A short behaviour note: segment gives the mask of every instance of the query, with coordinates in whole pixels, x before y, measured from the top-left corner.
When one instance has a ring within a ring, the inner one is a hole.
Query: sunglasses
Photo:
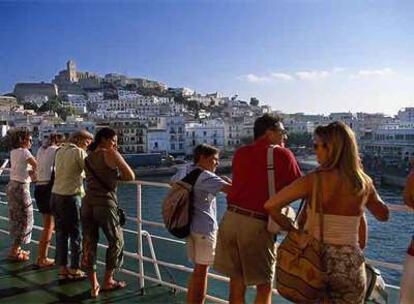
[[[288,133],[286,129],[281,129],[274,127],[276,128],[272,128],[273,130],[282,134],[283,135],[287,135]]]
[[[326,148],[326,144],[325,143],[317,144],[319,143],[314,143],[313,146],[315,150],[319,148],[320,147]]]

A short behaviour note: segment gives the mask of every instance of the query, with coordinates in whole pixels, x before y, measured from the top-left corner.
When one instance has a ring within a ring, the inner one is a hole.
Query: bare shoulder
[[[105,162],[110,168],[115,169],[116,167],[116,156],[114,152],[112,150],[108,149],[103,149],[102,152],[103,153]]]

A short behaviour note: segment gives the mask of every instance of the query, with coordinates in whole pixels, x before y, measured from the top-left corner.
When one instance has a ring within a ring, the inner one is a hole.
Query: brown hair
[[[337,169],[340,173],[351,185],[358,194],[366,193],[368,187],[372,182],[371,178],[364,172],[359,156],[358,147],[354,132],[343,122],[336,121],[324,126],[318,126],[315,130],[314,134],[322,141],[328,151],[328,161],[320,166],[324,169]]]
[[[214,155],[220,153],[220,150],[213,146],[206,144],[200,144],[195,147],[193,154],[193,159],[195,164],[198,163],[202,155],[203,156],[208,157],[212,155]]]
[[[31,136],[31,132],[26,128],[22,127],[24,128],[16,128],[9,130],[7,135],[8,139],[8,144],[10,148],[10,149],[14,149],[21,148],[27,138]]]

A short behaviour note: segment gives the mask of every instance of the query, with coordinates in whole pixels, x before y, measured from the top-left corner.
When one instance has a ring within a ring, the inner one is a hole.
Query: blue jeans
[[[71,268],[76,269],[80,269],[81,240],[80,223],[80,211],[81,199],[80,195],[61,195],[52,193],[50,204],[52,213],[55,218],[56,246],[56,263],[60,266],[66,267],[68,263],[68,242],[70,238],[71,262]]]

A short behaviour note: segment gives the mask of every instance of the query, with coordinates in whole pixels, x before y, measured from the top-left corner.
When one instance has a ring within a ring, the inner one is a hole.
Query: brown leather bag
[[[311,220],[308,231],[302,229],[289,231],[287,235],[280,245],[277,250],[276,278],[277,282],[277,289],[280,295],[289,300],[296,303],[315,303],[324,298],[326,281],[325,276],[325,271],[322,260],[324,252],[323,237],[323,218],[322,201],[318,198],[319,176],[316,172],[310,203],[308,202],[311,211],[308,215],[308,221]],[[317,203],[319,207],[320,235],[320,241],[313,237],[312,233],[315,225],[315,220],[317,220],[316,209]]]

